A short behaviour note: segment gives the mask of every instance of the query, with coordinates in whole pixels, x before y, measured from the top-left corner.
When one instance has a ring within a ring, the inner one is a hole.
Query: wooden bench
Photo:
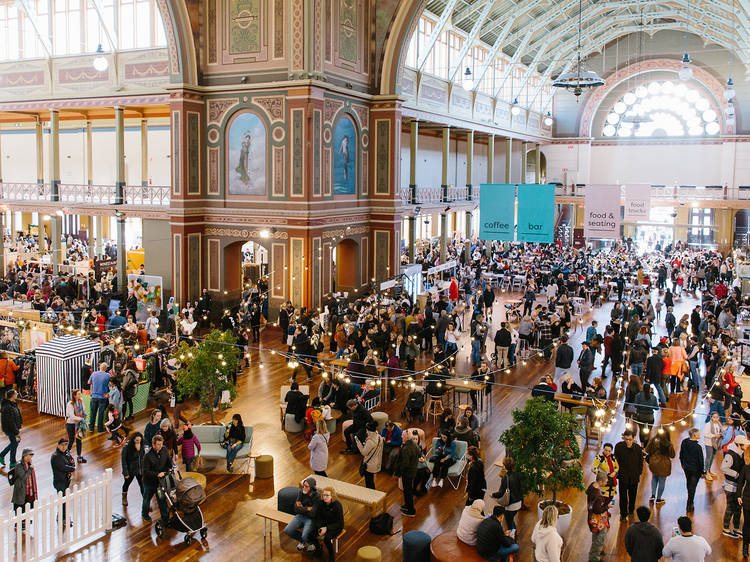
[[[362,486],[313,474],[308,476],[315,479],[316,483],[316,487],[320,490],[327,487],[333,488],[336,494],[339,499],[344,499],[364,505],[369,506],[373,517],[379,513],[378,508],[381,503],[384,512],[385,506],[386,492],[375,490]]]
[[[259,508],[256,512],[256,515],[264,519],[264,538],[267,535],[267,522],[276,522],[280,524],[287,525],[292,521],[294,515],[283,512],[271,507],[264,507]],[[338,554],[339,540],[345,533],[345,529],[342,529],[333,541],[334,548],[334,552]],[[272,525],[268,531],[268,535],[272,537]]]

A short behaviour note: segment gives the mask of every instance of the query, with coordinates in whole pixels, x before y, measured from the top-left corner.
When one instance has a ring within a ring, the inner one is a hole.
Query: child
[[[657,301],[656,306],[656,319],[658,322],[661,318],[662,303],[661,301]]]
[[[188,424],[183,426],[184,433],[177,439],[177,446],[182,445],[182,455],[185,466],[187,472],[192,472],[193,463],[195,459],[200,453],[201,449],[201,445],[196,435],[192,433],[191,425]]]
[[[116,446],[121,446],[124,436],[120,434],[120,430],[123,429],[122,422],[119,413],[113,404],[108,404],[107,409],[107,422],[104,424],[107,430],[110,435],[109,440],[113,440]]]

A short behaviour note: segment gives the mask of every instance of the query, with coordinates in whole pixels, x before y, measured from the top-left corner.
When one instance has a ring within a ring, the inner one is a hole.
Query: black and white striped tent
[[[70,390],[82,387],[81,374],[81,369],[85,362],[90,360],[94,371],[98,363],[101,345],[98,343],[84,338],[71,335],[62,335],[36,348],[38,412],[64,417],[66,402],[70,397]]]

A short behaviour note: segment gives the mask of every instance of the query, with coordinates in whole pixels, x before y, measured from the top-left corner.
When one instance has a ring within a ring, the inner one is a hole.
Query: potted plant
[[[513,425],[503,432],[498,441],[505,446],[508,455],[513,457],[516,463],[516,469],[520,475],[523,496],[530,492],[542,497],[545,491],[552,491],[552,500],[543,500],[538,503],[539,515],[546,505],[554,504],[558,507],[559,515],[557,527],[560,534],[566,534],[572,518],[572,509],[570,505],[557,500],[557,491],[565,488],[584,489],[582,467],[580,463],[580,453],[576,436],[579,426],[574,415],[557,409],[556,404],[541,397],[537,397],[527,401],[524,408],[513,412]]]
[[[180,398],[186,398],[197,394],[203,407],[208,410],[211,424],[215,424],[214,413],[214,406],[224,391],[229,391],[231,399],[236,396],[235,386],[232,382],[231,374],[237,370],[239,349],[235,344],[236,340],[230,332],[222,332],[218,330],[214,330],[196,345],[192,345],[183,340],[170,358],[176,359],[179,368],[176,373],[177,379],[177,388]]]

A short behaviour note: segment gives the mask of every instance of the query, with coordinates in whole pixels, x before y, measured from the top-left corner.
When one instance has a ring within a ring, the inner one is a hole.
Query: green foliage
[[[225,332],[214,330],[195,346],[185,340],[181,341],[178,347],[171,356],[179,362],[180,367],[177,373],[177,390],[181,400],[197,394],[203,406],[207,408],[211,417],[211,423],[214,423],[214,405],[216,398],[225,390],[229,390],[233,399],[236,395],[236,390],[230,375],[235,372],[238,365],[240,349],[235,346],[236,339],[229,331]]]
[[[557,410],[556,403],[538,397],[527,401],[524,409],[513,411],[514,424],[502,433],[499,440],[506,448],[508,455],[514,458],[520,475],[523,494],[531,492],[541,496],[545,488],[553,491],[554,501],[558,490],[571,487],[584,490],[582,468],[579,463],[564,463],[568,460],[580,459],[580,452],[576,438],[578,424],[572,414]]]

